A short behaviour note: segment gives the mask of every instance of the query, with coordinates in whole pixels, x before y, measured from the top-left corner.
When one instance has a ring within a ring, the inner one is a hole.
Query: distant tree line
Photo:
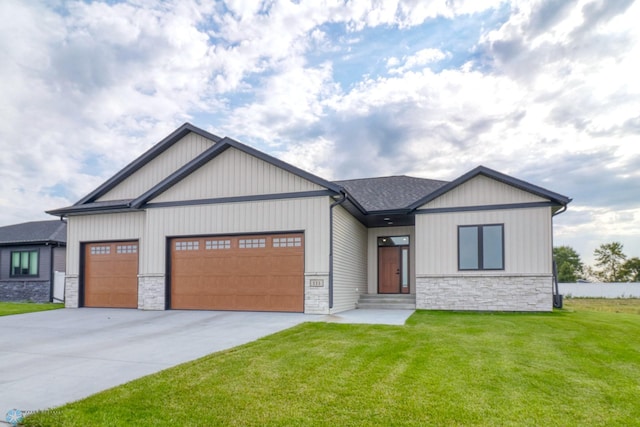
[[[600,245],[594,252],[596,262],[594,267],[588,266],[583,264],[577,252],[571,246],[561,246],[553,248],[553,253],[557,268],[559,282],[574,282],[580,280],[608,282],[640,282],[640,258],[636,257],[628,258],[623,251],[623,245],[619,242],[612,242]]]

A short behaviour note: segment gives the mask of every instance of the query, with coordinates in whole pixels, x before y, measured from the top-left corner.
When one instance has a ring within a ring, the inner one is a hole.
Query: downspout
[[[48,246],[50,251],[50,295],[49,302],[52,303],[54,302],[54,282],[55,278],[54,265],[54,249],[53,245],[49,245],[47,242],[46,246]]]
[[[347,196],[345,192],[341,190],[341,197],[330,205],[330,234],[329,239],[330,237],[329,246],[330,244],[329,261],[329,308],[332,310],[333,306],[333,252],[334,254],[333,245],[333,208],[343,203],[347,200]]]
[[[553,307],[561,309],[563,306],[562,295],[559,294],[558,277],[558,273],[556,261],[553,255],[553,246],[554,248],[553,239],[553,217],[562,213],[568,209],[566,203],[561,209],[552,214],[551,222],[552,222],[551,228],[552,230],[551,240],[552,246],[552,252],[551,256],[552,260],[553,289],[552,287],[553,301]]]

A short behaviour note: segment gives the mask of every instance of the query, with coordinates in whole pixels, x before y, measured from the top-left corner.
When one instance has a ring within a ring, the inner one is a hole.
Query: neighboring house
[[[186,123],[74,205],[48,213],[67,218],[69,228],[66,291],[66,307],[126,307],[155,310],[188,309],[284,311],[312,313],[335,313],[356,307],[360,298],[374,295],[405,294],[418,309],[548,311],[552,309],[552,216],[565,210],[569,198],[481,166],[450,182],[398,176],[330,182],[229,138],[221,138]]]
[[[8,226],[0,227],[0,301],[20,301],[49,302],[53,301],[54,271],[64,272],[66,261],[66,223],[59,220],[22,223]]]

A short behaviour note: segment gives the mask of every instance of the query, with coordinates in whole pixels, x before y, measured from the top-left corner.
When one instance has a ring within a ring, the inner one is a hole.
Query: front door
[[[382,237],[378,239],[378,294],[390,294],[409,293],[409,236],[398,236],[396,237]]]

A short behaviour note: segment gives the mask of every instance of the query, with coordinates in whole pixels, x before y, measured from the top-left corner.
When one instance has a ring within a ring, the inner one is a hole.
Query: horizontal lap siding
[[[367,275],[367,229],[343,208],[339,206],[333,210],[334,220],[334,251],[333,284],[334,305],[332,311],[337,312],[355,308],[356,303],[361,293],[366,293]]]
[[[156,198],[151,202],[167,202],[253,195],[324,190],[325,188],[313,183],[276,166],[234,148],[228,149]]]
[[[166,238],[195,235],[222,235],[246,233],[271,233],[295,231],[303,231],[305,243],[305,273],[328,273],[329,233],[329,197],[295,199],[192,206],[147,209],[146,250],[141,253],[141,274],[165,274]]]
[[[448,275],[452,274],[467,275],[547,274],[551,274],[552,229],[551,208],[539,208],[449,213],[416,215],[416,275]],[[473,271],[469,272],[459,271],[457,263],[458,258],[458,225],[477,225],[480,224],[504,224],[504,237],[505,271]]]
[[[206,150],[215,143],[208,139],[193,133],[190,133],[178,141],[157,157],[137,171],[121,183],[96,201],[124,200],[136,198]]]

